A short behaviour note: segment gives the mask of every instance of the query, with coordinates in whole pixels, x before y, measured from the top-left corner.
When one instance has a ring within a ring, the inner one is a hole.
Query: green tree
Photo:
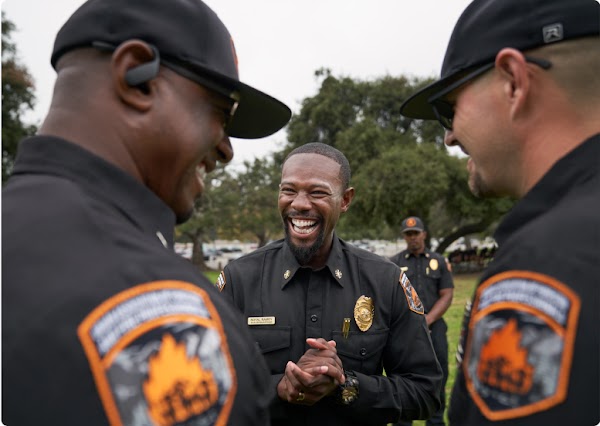
[[[282,234],[282,225],[277,209],[277,198],[280,175],[280,167],[271,159],[265,158],[243,163],[242,169],[237,172],[229,172],[223,167],[216,169],[205,182],[206,187],[203,196],[198,200],[193,217],[176,229],[176,238],[180,241],[188,241],[193,243],[192,256],[192,263],[198,266],[203,271],[207,269],[204,259],[203,243],[213,241],[218,237],[226,239],[244,239],[257,241],[259,247]]]
[[[34,134],[37,126],[24,124],[21,116],[28,110],[33,109],[35,100],[33,80],[25,67],[19,61],[17,55],[17,49],[11,38],[11,34],[15,29],[15,25],[5,17],[4,11],[1,20],[2,26],[2,181],[4,185],[12,170],[19,141],[23,138]]]

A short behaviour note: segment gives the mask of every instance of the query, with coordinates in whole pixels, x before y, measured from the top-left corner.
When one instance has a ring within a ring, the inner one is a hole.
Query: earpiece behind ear
[[[128,85],[133,87],[141,85],[149,81],[157,76],[159,71],[160,65],[160,55],[156,47],[152,46],[151,47],[154,53],[153,59],[149,62],[142,64],[131,69],[126,72],[125,76],[125,80]]]

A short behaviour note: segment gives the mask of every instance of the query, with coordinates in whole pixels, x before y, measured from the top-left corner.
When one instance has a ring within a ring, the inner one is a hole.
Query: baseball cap
[[[460,78],[467,71],[487,63],[493,63],[498,52],[505,47],[515,48],[522,51],[571,39],[600,34],[600,4],[595,0],[474,0],[463,12],[456,24],[448,44],[441,71],[441,78],[412,95],[400,106],[400,113],[408,117],[422,119],[437,119],[434,111],[428,100]]]
[[[423,232],[424,230],[424,225],[422,221],[419,217],[411,216],[403,220],[402,225],[402,233],[409,231],[414,231]]]
[[[227,127],[227,133],[233,137],[251,139],[264,137],[274,133],[286,125],[292,115],[290,109],[280,101],[240,81],[234,44],[229,32],[216,13],[200,0],[88,0],[70,17],[57,34],[50,62],[54,68],[62,55],[76,48],[89,47],[99,44],[116,46],[128,40],[135,39],[142,40],[154,46],[167,66],[171,63],[229,90],[236,93],[237,109]]]

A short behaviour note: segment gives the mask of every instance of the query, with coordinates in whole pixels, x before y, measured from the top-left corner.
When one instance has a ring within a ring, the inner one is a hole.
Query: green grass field
[[[446,387],[446,395],[448,399],[454,382],[456,365],[455,353],[460,332],[464,307],[467,301],[471,300],[473,291],[477,281],[478,273],[471,275],[455,275],[454,280],[455,290],[452,304],[444,316],[448,326],[449,360],[449,375]],[[205,274],[211,282],[215,282],[220,272],[206,272]],[[424,426],[426,421],[415,421],[412,426]]]

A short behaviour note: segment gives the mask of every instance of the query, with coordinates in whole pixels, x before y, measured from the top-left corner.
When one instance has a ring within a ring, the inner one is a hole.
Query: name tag
[[[248,317],[248,325],[275,325],[275,319],[274,315],[269,317]]]

